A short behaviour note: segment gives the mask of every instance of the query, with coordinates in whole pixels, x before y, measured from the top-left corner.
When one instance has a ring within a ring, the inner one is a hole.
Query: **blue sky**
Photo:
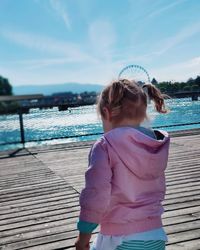
[[[0,75],[7,77],[14,86],[21,85],[46,84],[72,82],[105,84],[116,77],[123,67],[130,64],[137,64],[143,66],[149,73],[151,78],[154,77],[158,80],[186,80],[190,77],[194,77],[200,73],[200,0],[73,0],[0,0]]]

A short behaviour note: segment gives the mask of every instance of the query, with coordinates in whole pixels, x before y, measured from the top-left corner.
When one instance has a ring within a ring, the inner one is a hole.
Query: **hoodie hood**
[[[163,174],[167,166],[168,153],[169,149],[169,136],[167,132],[159,130],[154,131],[158,139],[154,139],[150,137],[136,129],[131,127],[121,127],[113,129],[107,133],[104,134],[104,137],[107,142],[108,146],[108,150],[111,159],[117,156],[121,163],[140,179],[154,179],[158,177]]]

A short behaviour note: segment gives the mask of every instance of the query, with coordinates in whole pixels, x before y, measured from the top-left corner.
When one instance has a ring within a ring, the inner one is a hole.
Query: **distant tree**
[[[16,113],[18,112],[19,104],[18,102],[14,101],[3,101],[1,102],[0,103],[0,114],[11,114]],[[12,95],[12,88],[11,84],[10,84],[8,79],[1,76],[0,77],[0,96],[7,95]]]
[[[178,92],[179,90],[179,82],[175,82],[173,83],[172,84],[173,88],[173,92]]]
[[[12,95],[12,87],[7,78],[5,78],[1,76],[0,77],[0,95]]]
[[[195,85],[198,85],[199,89],[200,87],[200,76],[197,76],[197,77],[194,82],[195,82]]]
[[[200,88],[199,87],[197,84],[195,84],[191,86],[191,90],[196,91]]]
[[[187,82],[186,83],[190,85],[194,84],[195,80],[193,78],[189,78]]]
[[[158,83],[158,82],[154,77],[151,82],[152,84],[157,85]]]
[[[163,93],[170,94],[168,95],[175,93],[185,91],[196,91],[200,90],[200,76],[197,76],[196,79],[190,78],[185,82],[170,82],[172,81],[166,82],[161,82],[157,84],[157,86],[161,91]]]

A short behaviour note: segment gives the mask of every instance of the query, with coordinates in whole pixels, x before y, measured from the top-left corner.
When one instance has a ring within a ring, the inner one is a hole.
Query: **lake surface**
[[[25,135],[25,140],[27,141],[26,146],[33,146],[43,144],[52,144],[68,142],[72,142],[90,140],[95,140],[103,133],[100,119],[96,113],[96,105],[88,106],[75,108],[65,111],[61,111],[59,112],[57,108],[45,110],[31,109],[29,114],[25,114],[23,115]],[[148,113],[149,119],[148,123],[153,127],[158,127],[162,126],[162,129],[169,131],[185,130],[195,128],[200,128],[200,101],[192,101],[188,98],[183,99],[172,99],[166,101],[166,105],[171,111],[167,114],[158,114],[154,109],[152,103],[148,107]],[[0,116],[0,150],[19,147],[21,145],[15,143],[20,142],[20,134],[19,119],[18,115],[11,115],[5,116]],[[64,139],[58,139],[60,138],[66,138]],[[191,124],[196,123],[198,124]]]

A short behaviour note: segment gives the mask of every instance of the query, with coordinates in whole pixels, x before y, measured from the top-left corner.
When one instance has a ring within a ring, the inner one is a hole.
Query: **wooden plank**
[[[170,186],[168,182],[167,183],[167,192],[169,192],[169,190],[172,190],[176,188],[187,187],[192,187],[196,186],[198,187],[199,185],[200,177],[198,176],[195,177],[194,176],[190,182],[184,180],[184,181],[175,182],[174,180],[174,182],[170,182]]]
[[[163,218],[163,222],[165,226],[165,227],[170,225],[172,229],[172,226],[178,224],[191,221],[191,222],[193,221],[197,221],[195,220],[200,219],[200,215],[197,213],[193,213],[191,214],[187,214],[175,216],[171,217]]]
[[[72,246],[74,244],[74,240],[78,234],[76,230],[72,231],[71,231],[63,233],[57,233],[51,234],[47,232],[46,231],[46,235],[44,237],[40,237],[32,238],[29,240],[23,239],[23,235],[19,235],[19,236],[18,240],[12,243],[4,244],[4,248],[5,250],[10,249],[14,250],[17,249],[24,249],[27,247],[33,246],[37,246],[39,249],[38,245],[43,245],[47,243],[54,243],[68,239],[67,242],[69,244],[71,240],[71,242]]]
[[[41,227],[45,227],[51,223],[58,221],[61,223],[67,220],[67,218],[73,218],[74,216],[74,214],[76,214],[78,219],[79,209],[79,207],[73,207],[75,208],[71,208],[71,210],[66,212],[66,210],[60,211],[62,210],[55,211],[55,213],[50,216],[47,216],[41,217],[38,219],[32,218],[34,219],[29,218],[28,220],[24,220],[2,225],[0,226],[0,230],[2,234],[5,232],[10,231],[14,234],[16,229],[28,231],[32,230],[32,227],[35,226],[39,225]]]
[[[57,202],[53,202],[53,204],[48,203],[46,206],[38,206],[33,208],[25,209],[18,209],[18,211],[10,213],[5,213],[0,215],[0,218],[1,224],[3,220],[9,221],[9,219],[19,217],[23,217],[29,215],[31,216],[32,215],[36,214],[50,211],[55,210],[66,208],[68,208],[70,203],[70,206],[76,204],[77,204],[77,200],[80,198],[76,195],[77,196],[69,197],[62,201]]]
[[[15,188],[13,193],[13,189],[8,190],[8,194],[7,195],[4,191],[3,195],[0,191],[1,194],[0,201],[7,201],[15,199],[13,198],[20,199],[26,197],[36,196],[41,194],[45,194],[50,192],[62,192],[63,189],[68,190],[66,189],[74,190],[68,185],[66,185],[66,183],[62,181],[59,181],[54,184],[54,182],[50,184],[52,185],[49,187],[50,182],[46,183],[46,186],[42,188],[35,188],[32,190],[31,191],[30,186],[26,187],[26,190],[23,190]],[[43,182],[42,184],[44,184]]]
[[[1,197],[6,196],[6,197],[19,196],[25,193],[28,194],[35,193],[35,194],[42,190],[48,190],[49,188],[49,183],[42,182],[41,184],[37,184],[37,185],[34,184],[30,186],[26,187],[26,189],[23,188],[25,187],[12,188],[8,190],[9,189],[4,190],[0,190],[0,193]],[[71,188],[65,181],[58,179],[60,180],[51,183],[51,190],[56,189],[69,188],[69,187]]]
[[[58,206],[57,208],[55,207],[52,211],[51,209],[47,209],[38,213],[34,213],[26,215],[25,214],[21,216],[10,218],[5,218],[0,221],[0,226],[3,225],[11,223],[24,221],[29,220],[39,220],[44,217],[51,216],[59,212],[62,213],[62,212],[69,213],[70,213],[71,209],[78,206],[79,204],[79,202],[78,201],[74,201],[67,204],[64,205],[66,206]]]
[[[200,228],[194,228],[194,229],[190,227],[190,230],[185,229],[185,231],[175,232],[177,233],[171,234],[168,235],[169,239],[169,244],[171,245],[175,243],[179,243],[191,240],[199,240],[200,230]]]
[[[193,206],[195,207],[191,207],[182,209],[178,209],[173,211],[174,210],[169,211],[165,211],[164,216],[163,214],[163,218],[168,218],[172,217],[170,218],[177,216],[189,214],[198,213],[200,211],[199,206]]]
[[[37,223],[25,225],[21,223],[22,224],[14,224],[14,222],[10,228],[7,227],[6,230],[2,230],[0,233],[1,237],[6,237],[16,235],[22,233],[37,231],[48,228],[52,228],[58,226],[67,225],[66,227],[69,231],[69,225],[73,225],[73,229],[77,227],[76,226],[77,218],[79,214],[79,210],[75,211],[71,211],[70,213],[60,216],[62,215],[58,215],[51,218],[50,217],[48,221],[45,221],[45,223],[41,223],[41,221]]]
[[[191,185],[195,183],[196,186],[196,182],[199,182],[199,177],[200,179],[199,175],[195,176],[191,177],[193,178],[186,178],[179,180],[181,179],[177,180],[169,181],[167,179],[167,193],[170,187],[175,190],[176,188],[176,184],[177,186],[180,185],[188,183],[191,183]]]
[[[176,241],[177,242],[178,240],[179,239],[174,236],[176,232],[177,233],[183,232],[183,233],[192,231],[193,230],[200,230],[200,221],[199,219],[195,219],[197,220],[192,221],[192,224],[190,221],[175,224],[174,223],[172,228],[171,225],[165,226],[165,230],[167,233],[170,239],[170,242]],[[173,241],[172,239],[173,237]]]
[[[41,206],[46,206],[47,204],[56,203],[63,200],[66,200],[67,198],[74,197],[76,193],[73,190],[73,194],[70,189],[69,191],[66,190],[62,192],[64,193],[59,193],[59,195],[56,193],[52,196],[45,195],[45,196],[39,198],[40,199],[34,200],[30,199],[29,201],[17,203],[18,204],[14,203],[13,205],[5,205],[1,207],[0,213],[3,214],[10,213],[13,211],[23,210],[30,209],[30,207],[34,208],[35,207]],[[35,197],[37,198],[39,197]]]
[[[62,198],[63,196],[68,194],[68,191],[64,190],[64,191],[58,193],[54,192],[55,193],[49,193],[42,195],[42,194],[40,195],[28,197],[24,197],[18,200],[12,199],[14,200],[9,201],[1,202],[2,204],[1,208],[4,209],[3,205],[4,206],[10,206],[10,208],[14,208],[20,206],[31,204],[41,203],[39,202],[44,201],[48,201],[52,199],[53,198],[57,198],[57,200],[60,196]],[[71,194],[71,191],[70,192]]]
[[[200,239],[193,239],[195,240],[191,240],[183,242],[182,242],[175,244],[169,245],[167,246],[167,250],[184,250],[182,249],[189,250],[199,250],[200,248]]]
[[[200,190],[199,188],[195,186],[196,188],[196,189],[182,193],[178,193],[178,196],[177,193],[168,194],[165,199],[164,203],[165,205],[169,204],[173,204],[175,202],[181,202],[185,201],[186,202],[188,201],[199,200],[200,194]]]

